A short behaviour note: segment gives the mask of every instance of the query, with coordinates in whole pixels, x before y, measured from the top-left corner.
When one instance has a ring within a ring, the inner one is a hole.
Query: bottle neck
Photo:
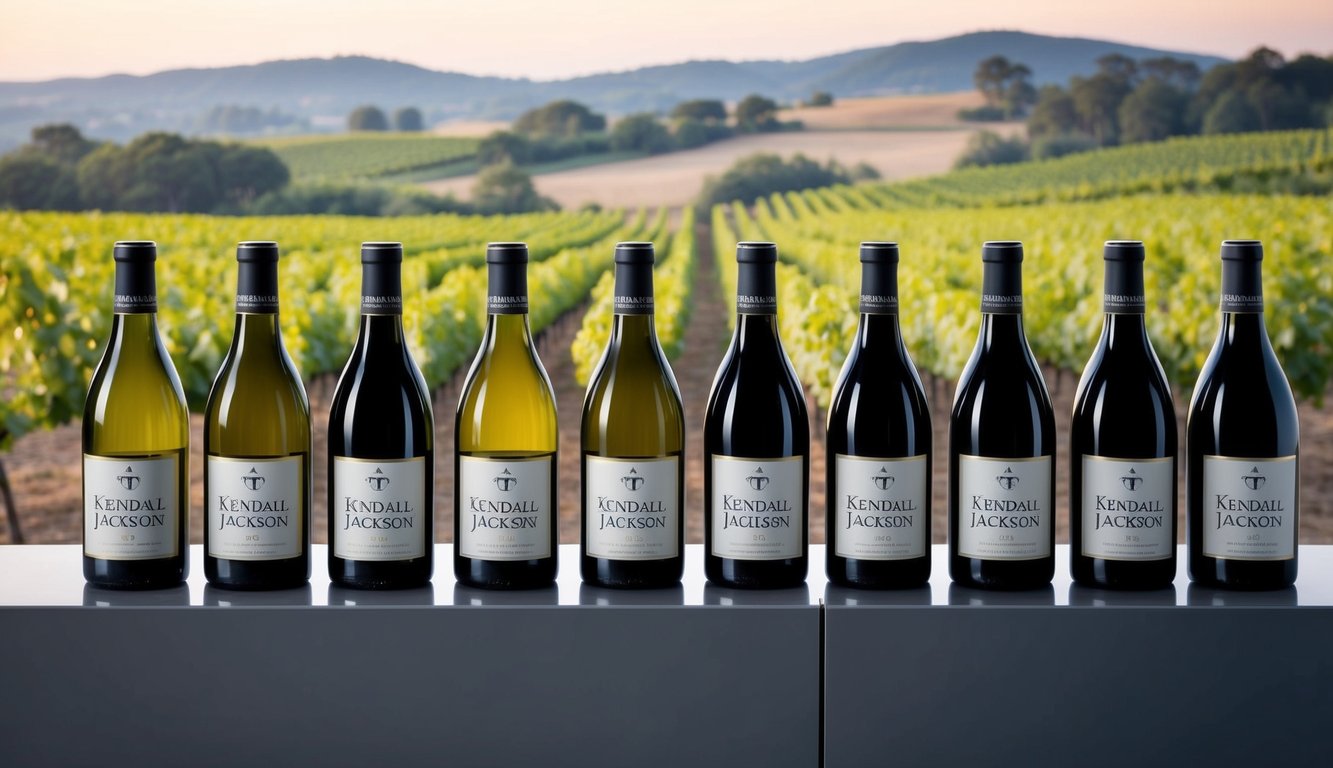
[[[490,312],[488,316],[487,327],[482,345],[485,350],[489,351],[500,347],[507,348],[520,346],[529,347],[533,344],[527,314],[501,313]]]
[[[154,262],[117,262],[115,268],[115,280],[113,310],[118,317],[122,315],[149,314],[155,315],[157,311],[157,294]]]
[[[880,263],[863,261],[860,299],[859,303],[860,315],[857,333],[857,346],[863,350],[874,347],[887,348],[901,348],[903,344],[898,314],[897,264],[893,262]]]
[[[113,317],[109,345],[123,350],[131,348],[147,350],[156,348],[159,336],[156,313],[146,312],[117,313]]]
[[[758,317],[770,316],[775,318],[777,313],[776,264],[771,262],[763,263],[742,262],[738,266],[736,310],[740,320],[744,320],[747,316]]]
[[[617,316],[646,316],[651,317],[655,310],[654,297],[653,263],[635,263],[633,264],[615,264],[614,311]]]
[[[276,352],[282,348],[278,315],[274,313],[253,314],[247,313],[237,313],[236,329],[233,341],[233,346],[238,354],[251,350]]]
[[[1023,303],[1021,263],[997,262],[984,262],[981,309],[984,315],[1021,317]],[[1021,332],[1021,319],[1017,324]]]
[[[111,346],[124,350],[140,350],[145,353],[157,348],[159,336],[157,321],[157,300],[154,263],[117,262],[115,270],[115,291],[113,305],[114,314],[109,342]]]
[[[526,317],[528,309],[527,263],[489,263],[488,268],[488,313],[492,315],[520,315],[524,317],[523,325],[526,326]]]
[[[1022,348],[1022,355],[1027,355],[1027,347],[1021,314],[1007,313],[983,313],[981,325],[980,338],[983,349],[990,351]]]
[[[1102,344],[1110,350],[1137,348],[1141,349],[1147,346],[1147,336],[1144,315],[1146,305],[1142,261],[1106,260],[1104,270],[1104,288],[1103,305],[1105,316]]]
[[[1104,312],[1109,315],[1137,315],[1141,318],[1146,308],[1144,282],[1143,261],[1131,261],[1106,260],[1104,270],[1104,295],[1103,300]]]
[[[401,262],[376,262],[362,264],[361,315],[358,341],[370,349],[381,349],[401,347],[405,342],[402,320]]]
[[[276,315],[279,308],[278,273],[276,260],[270,261],[242,261],[238,263],[238,273],[236,299],[236,312],[240,315]]]
[[[1251,314],[1261,317],[1264,309],[1261,268],[1262,262],[1256,259],[1224,259],[1222,263],[1222,276],[1220,308],[1224,314]]]
[[[863,262],[860,301],[860,312],[864,315],[880,316],[891,315],[897,317],[899,306],[898,295],[897,264],[892,262],[883,263]]]

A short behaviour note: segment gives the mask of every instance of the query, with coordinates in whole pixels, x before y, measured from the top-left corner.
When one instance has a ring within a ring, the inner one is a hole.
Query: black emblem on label
[[[505,469],[502,473],[493,479],[499,490],[507,492],[514,489],[518,483],[517,478],[513,477],[509,470]]]
[[[894,483],[896,478],[888,474],[886,467],[882,466],[879,472],[871,477],[876,487],[880,490],[888,490]]]
[[[256,468],[253,466],[249,472],[242,476],[242,481],[246,488],[252,491],[257,491],[265,484],[266,479],[258,474]]]
[[[1136,491],[1139,485],[1143,482],[1142,478],[1138,476],[1135,470],[1131,467],[1129,474],[1120,478],[1125,488],[1130,491]]]
[[[1020,478],[1012,473],[1012,469],[1007,467],[1004,473],[995,477],[1001,488],[1005,490],[1012,490],[1018,485]]]
[[[141,482],[141,477],[133,474],[132,466],[127,466],[124,474],[117,476],[117,479],[123,488],[129,491],[133,491],[138,487]]]
[[[377,467],[374,474],[367,477],[366,481],[371,488],[376,491],[383,491],[390,483],[390,479],[384,475],[381,468]]]
[[[636,491],[640,489],[644,483],[644,479],[638,475],[636,469],[631,468],[629,474],[620,478],[621,482],[629,491]]]
[[[1262,488],[1266,481],[1266,476],[1259,474],[1258,466],[1253,466],[1249,474],[1241,476],[1244,483],[1251,491],[1257,491]]]
[[[754,474],[746,477],[745,479],[754,490],[761,491],[765,489],[770,482],[770,478],[764,474],[761,467],[757,467]]]

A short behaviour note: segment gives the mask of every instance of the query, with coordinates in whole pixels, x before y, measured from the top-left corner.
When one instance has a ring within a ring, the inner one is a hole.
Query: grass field
[[[447,174],[449,168],[470,162],[475,154],[477,141],[472,138],[436,136],[428,134],[413,134],[368,132],[364,133],[295,136],[267,139],[257,142],[274,150],[289,168],[295,182],[381,179],[401,174],[431,171],[436,177]]]
[[[984,102],[979,93],[975,91],[953,93],[837,99],[832,106],[819,108],[801,107],[784,110],[778,116],[783,121],[800,120],[808,131],[862,130],[924,130],[940,128],[974,128],[976,124],[966,123],[957,118],[959,109],[981,107]]]

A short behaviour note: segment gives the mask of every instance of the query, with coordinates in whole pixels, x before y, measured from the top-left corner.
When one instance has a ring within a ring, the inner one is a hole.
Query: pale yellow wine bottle
[[[83,517],[83,562],[85,579],[95,586],[111,588],[155,588],[177,585],[188,573],[188,498],[189,418],[182,386],[158,330],[155,272],[156,244],[148,241],[122,241],[114,244],[115,274],[114,315],[108,346],[93,376],[82,421]]]
[[[582,453],[582,524],[581,573],[584,581],[600,586],[635,588],[666,587],[679,582],[683,571],[683,482],[684,412],[677,383],[655,332],[653,278],[654,250],[651,242],[624,242],[615,247],[614,317],[607,349],[591,379],[584,403],[581,431]]]
[[[489,290],[487,327],[460,399],[455,428],[454,559],[456,579],[465,584],[491,588],[532,588],[552,583],[557,571],[556,459],[558,432],[553,388],[535,350],[528,321],[527,246],[522,243],[491,243],[487,249]]]
[[[204,570],[210,585],[240,589],[295,588],[310,579],[309,527],[311,476],[311,435],[309,406],[303,383],[283,345],[278,314],[278,244],[267,240],[239,243],[235,329],[232,344],[213,385],[205,412],[204,533]]]

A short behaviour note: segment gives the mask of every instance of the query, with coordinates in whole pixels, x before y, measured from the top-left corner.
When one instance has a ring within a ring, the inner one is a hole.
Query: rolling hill
[[[356,56],[278,61],[222,68],[173,70],[145,76],[114,75],[103,77],[0,83],[0,149],[22,142],[30,126],[57,121],[73,122],[95,137],[121,140],[150,129],[198,132],[203,113],[221,104],[257,107],[303,118],[315,127],[339,128],[343,116],[358,104],[373,103],[388,109],[408,105],[421,107],[433,122],[454,119],[510,119],[525,109],[558,98],[574,98],[613,114],[666,109],[689,97],[734,100],[754,91],[786,100],[800,98],[819,88],[843,97],[970,90],[976,62],[997,53],[1030,65],[1037,83],[1062,82],[1076,74],[1093,72],[1098,57],[1117,52],[1138,59],[1166,54],[1194,61],[1203,69],[1223,61],[1218,57],[1161,50],[1101,40],[1053,37],[1009,30],[973,33],[932,41],[902,43],[798,61],[694,61],[553,81],[484,77],[431,70],[410,64]]]

